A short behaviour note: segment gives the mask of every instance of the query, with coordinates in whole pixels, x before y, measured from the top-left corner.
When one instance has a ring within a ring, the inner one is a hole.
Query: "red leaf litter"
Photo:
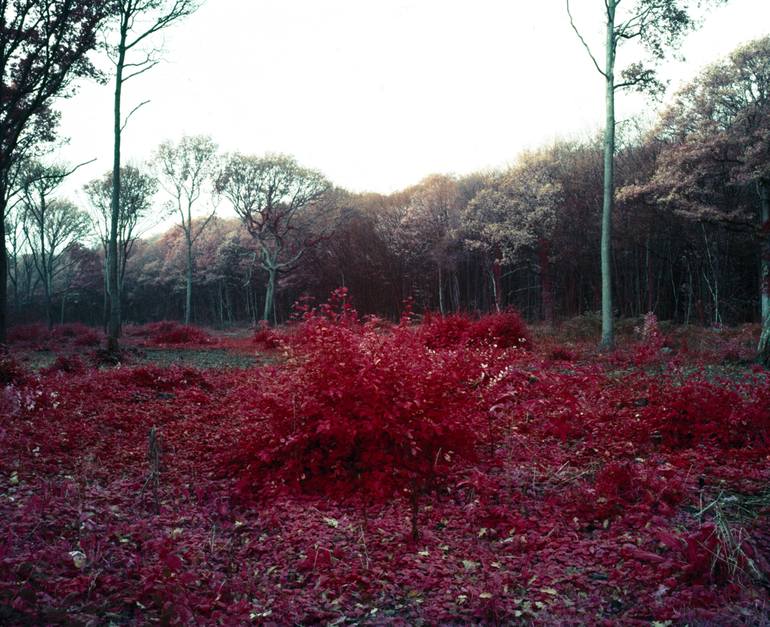
[[[300,320],[285,330],[259,329],[254,342],[274,350],[272,365],[237,370],[142,366],[100,369],[71,354],[35,374],[8,357],[0,359],[0,618],[2,624],[510,624],[763,624],[770,621],[768,599],[770,543],[770,388],[766,370],[747,368],[721,380],[697,352],[665,351],[658,329],[648,328],[648,345],[599,356],[584,346],[538,346],[517,315],[508,311],[490,319],[430,319],[423,325],[360,320],[340,290],[329,305],[305,309]],[[142,331],[151,343],[207,342],[209,336],[194,329],[160,325]],[[17,339],[31,344],[48,341],[40,329],[27,329]],[[159,448],[148,456],[148,432],[155,427]]]

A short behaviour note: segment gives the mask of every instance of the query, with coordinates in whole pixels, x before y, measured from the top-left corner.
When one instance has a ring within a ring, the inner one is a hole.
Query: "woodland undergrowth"
[[[755,624],[770,621],[767,599],[770,550],[770,394],[766,370],[743,364],[722,378],[713,366],[721,360],[661,331],[652,317],[639,326],[635,339],[613,354],[595,354],[586,342],[565,343],[530,332],[513,311],[486,318],[433,316],[419,324],[408,315],[398,324],[359,317],[339,290],[327,305],[303,307],[286,329],[261,328],[247,342],[274,355],[271,365],[246,369],[202,369],[125,364],[114,368],[95,367],[87,329],[75,329],[56,346],[68,348],[47,368],[33,372],[14,357],[13,346],[34,346],[34,332],[21,330],[0,365],[0,618],[3,624],[144,624],[155,620],[168,624],[375,624],[498,623]],[[208,333],[159,326],[130,331],[142,342],[222,345]]]

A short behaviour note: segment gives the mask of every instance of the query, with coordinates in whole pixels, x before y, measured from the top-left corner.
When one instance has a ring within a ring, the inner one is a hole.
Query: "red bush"
[[[649,404],[644,407],[640,413],[641,419],[635,432],[636,441],[658,441],[664,446],[673,450],[711,444],[724,448],[736,448],[755,445],[766,446],[770,444],[770,393],[754,389],[744,395],[739,388],[713,384],[696,380],[691,380],[680,386],[662,386],[651,391]]]
[[[434,315],[428,312],[424,317],[419,329],[420,336],[425,345],[432,349],[447,348],[457,348],[465,346],[470,339],[474,322],[467,314],[461,313],[446,315]]]
[[[275,330],[271,328],[267,322],[261,320],[256,329],[253,338],[253,343],[264,350],[273,350],[277,348],[281,345],[280,335]]]
[[[41,346],[53,341],[59,344],[71,342],[74,346],[97,346],[101,340],[101,334],[96,329],[80,323],[72,323],[57,325],[49,330],[47,326],[41,323],[13,326],[8,333],[8,342]]]
[[[525,323],[517,312],[510,310],[484,316],[473,323],[470,334],[471,342],[475,344],[488,343],[501,348],[530,348],[531,342],[529,331]]]
[[[419,333],[424,343],[430,348],[458,348],[468,345],[474,346],[493,345],[500,348],[529,347],[531,342],[530,335],[525,323],[517,312],[510,310],[503,312],[485,315],[475,320],[465,313],[456,313],[444,316],[427,313],[419,329]]]
[[[382,334],[355,322],[354,311],[335,307],[307,317],[296,335],[304,338],[293,360],[255,391],[265,418],[244,434],[244,448],[229,461],[241,471],[241,492],[296,490],[347,499],[363,495],[378,503],[400,492],[415,496],[452,469],[459,459],[473,459],[478,438],[480,413],[477,395],[469,383],[480,375],[477,360],[465,353],[431,350],[408,327],[399,327],[390,334]]]
[[[211,343],[213,339],[208,333],[197,327],[189,325],[185,325],[172,321],[161,321],[156,323],[152,323],[131,329],[130,334],[136,336],[143,337],[147,337],[151,343],[159,345],[168,344],[178,345],[179,344],[206,344]]]

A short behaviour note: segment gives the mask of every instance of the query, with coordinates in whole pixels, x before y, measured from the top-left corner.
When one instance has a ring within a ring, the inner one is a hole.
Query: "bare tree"
[[[180,220],[180,226],[185,236],[186,252],[186,292],[184,322],[189,325],[191,317],[194,258],[193,248],[196,241],[208,225],[216,210],[216,205],[212,202],[209,211],[200,219],[193,221],[193,207],[207,190],[206,185],[210,183],[217,166],[217,146],[209,136],[186,136],[175,144],[171,142],[164,142],[157,150],[154,161],[160,177],[161,185],[172,198],[173,203]]]
[[[121,106],[124,83],[150,70],[160,62],[158,49],[146,46],[154,35],[193,13],[199,7],[199,0],[115,0],[117,16],[117,43],[112,50],[112,59],[115,65],[114,116],[113,134],[114,138],[110,234],[108,248],[108,282],[110,294],[118,294],[118,238],[121,210],[121,141],[122,133],[132,115],[150,101],[144,101],[135,106],[124,119]],[[120,299],[111,297],[107,339],[107,352],[118,354],[121,319]]]
[[[48,324],[51,328],[54,319],[52,306],[54,281],[61,268],[62,255],[67,247],[85,236],[89,232],[90,222],[86,213],[80,210],[68,200],[52,198],[53,194],[64,178],[72,171],[60,165],[44,166],[38,162],[32,162],[25,172],[22,226],[35,268],[43,286]]]
[[[635,0],[626,12],[618,8],[629,0],[604,0],[606,23],[605,33],[604,64],[600,64],[595,54],[577,27],[570,8],[570,0],[566,0],[566,6],[571,25],[587,52],[594,66],[605,81],[604,181],[603,190],[601,250],[602,303],[602,335],[600,347],[606,350],[614,345],[611,260],[612,222],[615,188],[614,160],[615,156],[615,95],[620,90],[632,88],[642,91],[660,92],[663,88],[652,66],[637,62],[632,63],[620,72],[619,82],[616,65],[618,50],[623,43],[636,40],[645,48],[653,64],[662,60],[668,48],[678,46],[685,34],[696,25],[691,15],[691,5],[696,4],[695,0]],[[713,0],[720,3],[727,0]]]
[[[116,298],[120,300],[122,296],[126,266],[137,238],[141,236],[144,225],[149,227],[151,223],[149,216],[154,196],[158,188],[157,180],[149,174],[143,172],[136,167],[129,165],[121,168],[121,211],[119,217],[117,246],[118,260],[117,265],[118,271],[117,294]],[[105,325],[109,312],[110,295],[108,277],[109,244],[112,214],[112,172],[107,172],[104,176],[88,183],[84,189],[94,210],[93,222],[103,247],[105,264],[104,283]]]
[[[268,155],[264,157],[246,156],[235,154],[228,157],[217,181],[217,190],[225,195],[243,221],[248,231],[258,244],[260,265],[269,274],[262,320],[269,321],[273,308],[276,280],[279,273],[289,271],[298,263],[308,247],[317,242],[325,225],[319,225],[317,212],[312,209],[319,209],[322,198],[332,187],[320,172],[300,167],[293,158],[283,155]]]

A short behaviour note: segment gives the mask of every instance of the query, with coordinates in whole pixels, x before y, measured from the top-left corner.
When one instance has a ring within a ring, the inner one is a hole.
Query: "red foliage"
[[[444,316],[427,313],[419,330],[425,344],[431,348],[460,348],[466,346],[477,346],[491,345],[501,348],[525,348],[531,345],[530,335],[525,323],[517,312],[511,310],[503,312],[490,314],[474,319],[463,313],[457,313]]]
[[[691,380],[679,386],[654,386],[650,391],[650,402],[642,408],[640,421],[629,431],[638,443],[656,441],[672,450],[703,445],[715,445],[721,448],[766,447],[770,444],[770,394],[766,388],[753,386],[743,389],[725,383],[718,385],[698,380]]]
[[[174,321],[162,321],[139,326],[127,326],[124,331],[127,336],[138,338],[146,338],[149,343],[157,345],[174,345],[189,344],[196,345],[213,343],[213,338],[207,333],[198,327],[188,325],[184,325]]]
[[[562,347],[554,347],[548,354],[548,358],[553,361],[565,361],[569,362],[577,360],[577,355],[572,351],[566,348]]]
[[[766,619],[766,583],[753,571],[769,572],[770,530],[766,509],[754,518],[716,520],[714,500],[742,514],[751,503],[765,499],[770,477],[770,395],[765,372],[730,370],[734,378],[723,382],[670,360],[650,361],[639,369],[629,357],[588,356],[566,364],[543,352],[496,349],[488,342],[446,349],[426,346],[424,331],[405,324],[390,329],[357,319],[343,292],[335,305],[304,311],[305,320],[285,336],[286,353],[270,367],[223,371],[150,366],[95,369],[69,355],[36,375],[6,357],[0,365],[0,622],[11,624],[99,623],[309,624],[338,622],[432,624],[544,624],[759,623]],[[409,502],[395,496],[421,490],[422,539],[416,545],[404,539]],[[156,507],[147,433],[154,426],[161,445]],[[365,511],[348,506],[365,490],[370,496]],[[239,480],[243,497],[256,491],[266,498],[233,500]]]
[[[522,318],[516,311],[509,310],[483,316],[473,324],[471,335],[471,342],[477,344],[486,342],[501,348],[530,348],[531,341],[529,332]]]
[[[253,343],[263,350],[273,350],[281,346],[280,334],[269,326],[268,322],[262,321],[258,324],[253,337]]]
[[[73,374],[81,374],[85,371],[86,367],[82,360],[76,356],[70,356],[60,355],[55,360],[53,364],[45,368],[41,369],[41,374],[52,374],[56,373]]]
[[[479,399],[471,384],[481,373],[479,360],[463,352],[430,350],[419,335],[403,325],[386,334],[378,333],[371,325],[359,323],[342,290],[336,291],[334,301],[306,314],[295,334],[295,354],[291,362],[268,378],[254,394],[265,416],[242,435],[244,443],[229,464],[242,470],[241,490],[279,491],[283,488],[346,498],[364,495],[372,502],[381,502],[398,493],[416,494],[431,486],[456,465],[459,459],[474,459],[480,418]]]
[[[102,339],[102,334],[95,329],[80,323],[73,323],[58,325],[49,330],[46,325],[38,323],[23,325],[18,325],[10,328],[8,332],[8,340],[11,344],[31,346],[37,348],[50,347],[59,348],[63,345],[71,344],[76,347],[97,346]]]
[[[434,315],[428,312],[424,317],[419,329],[420,334],[425,345],[432,349],[443,348],[457,348],[465,346],[470,341],[473,321],[467,314],[461,313],[446,315]]]
[[[16,360],[10,356],[0,354],[0,386],[17,385],[23,384],[28,382],[30,378],[30,373]]]

